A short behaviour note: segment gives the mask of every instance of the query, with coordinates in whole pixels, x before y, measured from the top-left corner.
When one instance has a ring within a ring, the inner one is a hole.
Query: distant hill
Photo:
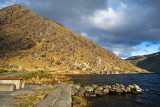
[[[23,69],[31,71],[40,70],[50,70],[62,73],[147,73],[148,71],[139,68],[121,59],[112,53],[107,51],[103,48],[97,45],[92,41],[87,38],[77,34],[52,20],[44,18],[38,15],[34,12],[27,8],[21,5],[13,5],[0,10],[0,46],[0,68],[11,69],[16,69],[23,70]]]
[[[126,60],[131,63],[137,66],[138,67],[142,68],[155,73],[160,73],[160,52],[158,52],[156,53],[151,54],[140,56],[134,56],[127,59]]]

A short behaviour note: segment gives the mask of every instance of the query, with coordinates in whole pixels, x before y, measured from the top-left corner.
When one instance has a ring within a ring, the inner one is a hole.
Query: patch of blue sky
[[[109,7],[116,11],[119,9],[119,4],[117,3],[113,3],[115,2],[111,3],[111,5]]]
[[[151,42],[145,41],[146,42],[142,42],[139,46],[139,49],[131,52],[131,56],[144,55],[158,52],[159,50],[160,52],[160,43],[155,44]]]

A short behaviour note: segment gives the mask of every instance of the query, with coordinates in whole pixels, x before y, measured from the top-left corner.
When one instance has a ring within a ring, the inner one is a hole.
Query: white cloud
[[[79,35],[85,36],[83,37],[87,37],[89,35],[87,33],[83,32]]]
[[[134,31],[141,28],[146,22],[145,23],[144,17],[150,12],[150,8],[146,9],[148,10],[141,9],[143,8],[137,5],[132,5],[126,4],[122,2],[121,2],[119,6],[120,7],[115,8],[111,6],[106,9],[102,10],[99,10],[95,11],[93,15],[88,16],[88,19],[91,24],[100,29],[106,30],[107,31],[113,34],[129,33],[132,31]]]
[[[139,48],[139,46],[131,46],[117,45],[111,45],[113,46],[103,47],[108,50],[112,50],[113,53],[122,58],[127,58],[129,55],[130,57],[132,53],[130,52],[137,51]]]
[[[124,28],[124,26],[128,26],[126,25],[128,24],[123,22],[127,20],[125,20],[123,9],[124,10],[128,7],[123,3],[121,3],[121,6],[116,10],[115,10],[112,8],[111,7],[107,9],[103,10],[98,10],[94,12],[93,16],[89,16],[88,18],[91,23],[97,27],[101,29],[108,30],[106,31],[114,32],[111,30],[119,28]]]

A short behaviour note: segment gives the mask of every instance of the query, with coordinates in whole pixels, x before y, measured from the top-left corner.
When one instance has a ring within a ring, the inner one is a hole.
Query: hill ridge
[[[134,56],[126,59],[126,61],[127,61],[137,66],[138,67],[151,71],[151,72],[160,73],[160,52],[156,52],[158,53],[146,54],[148,55]]]

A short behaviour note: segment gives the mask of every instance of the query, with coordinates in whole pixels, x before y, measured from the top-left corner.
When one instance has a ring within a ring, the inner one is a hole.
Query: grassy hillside
[[[52,20],[44,18],[36,14],[36,13],[25,7],[20,5],[12,5],[14,6],[7,7],[0,10],[0,42],[0,68],[21,70],[25,69],[30,71],[41,70],[50,70],[62,73],[143,73],[148,71],[139,68],[121,59],[112,53],[107,51],[103,48],[97,45],[92,41],[82,36],[77,34]]]
[[[127,61],[132,63],[138,67],[145,69],[152,72],[159,73],[160,73],[160,52],[152,54],[141,56],[137,56],[131,57],[125,60],[127,60]]]

